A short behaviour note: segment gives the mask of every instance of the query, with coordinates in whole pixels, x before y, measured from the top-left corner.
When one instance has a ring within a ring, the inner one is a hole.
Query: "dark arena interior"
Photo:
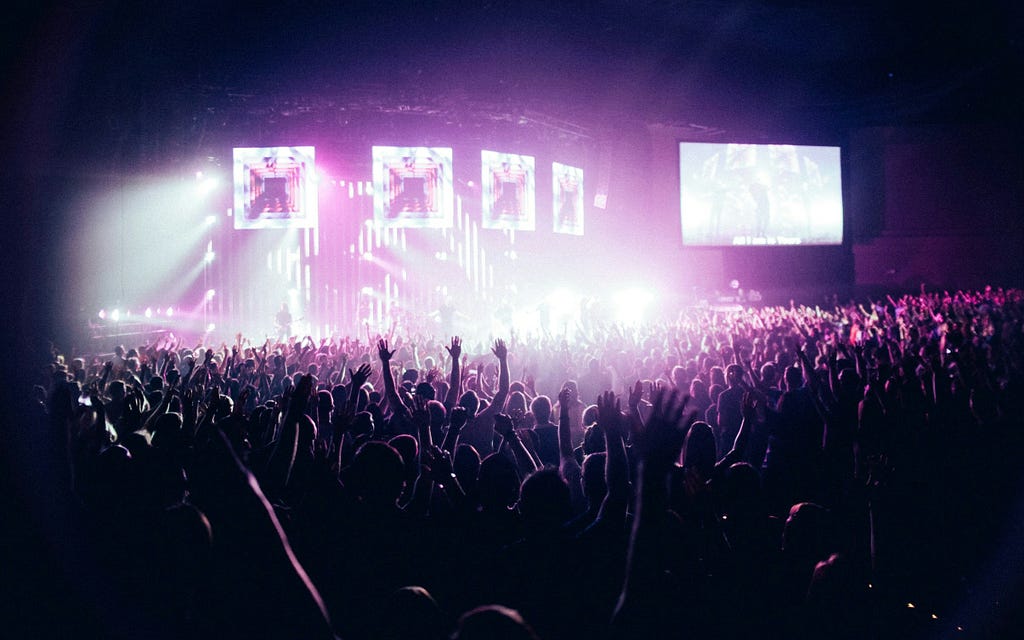
[[[42,638],[646,639],[651,638],[1019,638],[1024,615],[1024,190],[1024,9],[1009,1],[910,3],[799,0],[484,2],[93,2],[10,4],[2,47],[5,162],[3,412],[0,451],[0,636]]]

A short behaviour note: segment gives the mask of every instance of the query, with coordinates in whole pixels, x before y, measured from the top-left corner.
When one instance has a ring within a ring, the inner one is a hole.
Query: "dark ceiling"
[[[812,131],[833,131],[878,124],[1015,122],[1024,103],[1019,85],[1024,60],[1021,32],[1023,10],[1014,2],[931,3],[928,8],[877,1],[816,3],[796,0],[697,2],[602,0],[595,2],[353,2],[241,3],[212,0],[201,3],[133,3],[87,2],[27,8],[16,23],[25,26],[4,43],[16,80],[38,89],[52,85],[60,121],[72,132],[130,130],[139,137],[190,114],[243,109],[259,111],[254,105],[311,110],[363,104],[430,111],[454,106],[514,115],[530,109],[586,127],[628,119],[731,130],[767,131],[805,128]]]

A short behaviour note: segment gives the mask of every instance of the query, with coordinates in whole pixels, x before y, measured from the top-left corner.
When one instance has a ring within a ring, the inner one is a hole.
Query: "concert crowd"
[[[1020,462],[1024,387],[1024,292],[1017,290],[930,292],[816,307],[795,304],[738,310],[690,309],[670,321],[637,326],[592,322],[565,336],[509,334],[484,344],[403,331],[320,341],[300,336],[254,344],[239,334],[232,343],[198,344],[168,337],[102,354],[52,352],[34,384],[26,423],[32,441],[66,463],[43,470],[74,507],[75,530],[63,532],[75,554],[52,552],[68,567],[72,605],[83,618],[82,636],[160,638],[540,639],[591,638],[805,638],[995,637],[1014,623],[1011,569],[1020,558]]]

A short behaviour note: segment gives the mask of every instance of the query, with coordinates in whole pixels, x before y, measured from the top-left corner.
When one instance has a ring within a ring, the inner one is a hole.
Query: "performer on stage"
[[[293,318],[286,303],[282,303],[280,308],[275,317],[275,324],[279,342],[285,342],[292,333],[292,326]]]

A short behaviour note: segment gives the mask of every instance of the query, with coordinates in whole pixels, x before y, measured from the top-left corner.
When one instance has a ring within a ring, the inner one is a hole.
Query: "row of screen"
[[[687,142],[679,144],[680,211],[683,245],[698,246],[818,245],[840,244],[844,235],[840,153],[839,147]],[[237,230],[317,226],[317,197],[314,147],[235,148],[234,150],[234,219]],[[385,226],[420,228],[452,227],[455,205],[451,147],[372,147],[374,218]],[[481,151],[482,228],[531,231],[536,229],[536,164],[533,156]],[[581,236],[584,231],[584,202],[583,169],[554,162],[552,166],[553,231]]]
[[[315,181],[315,151],[313,147],[278,147],[274,148],[234,148],[234,217],[236,229],[303,228],[316,226],[318,205]],[[374,146],[373,151],[374,218],[386,226],[414,228],[447,228],[453,225],[455,207],[452,149],[435,147],[394,147]],[[488,229],[534,231],[536,227],[535,158],[531,156],[485,151],[481,151],[482,171],[482,227]],[[553,230],[558,233],[584,235],[583,169],[555,162],[552,166]]]

